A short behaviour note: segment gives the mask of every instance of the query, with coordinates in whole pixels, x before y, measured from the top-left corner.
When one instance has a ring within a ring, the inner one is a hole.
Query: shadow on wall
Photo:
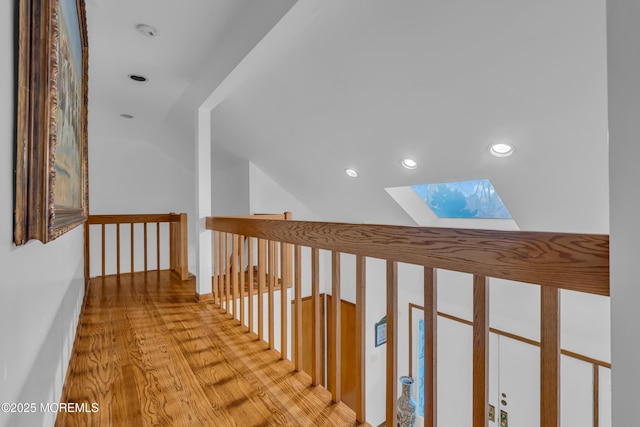
[[[36,408],[34,413],[12,413],[5,426],[29,427],[39,425],[54,425],[57,412],[49,410],[41,410],[41,403],[46,409],[48,404],[58,403],[61,393],[71,354],[84,294],[82,274],[77,275],[81,277],[73,280],[68,287],[49,329],[45,340],[23,386],[16,403],[36,403]]]

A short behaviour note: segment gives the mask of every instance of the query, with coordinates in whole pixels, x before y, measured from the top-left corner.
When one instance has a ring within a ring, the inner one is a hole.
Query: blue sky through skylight
[[[488,179],[444,183],[415,185],[411,187],[432,211],[440,218],[449,218],[512,219],[511,215],[491,183]]]

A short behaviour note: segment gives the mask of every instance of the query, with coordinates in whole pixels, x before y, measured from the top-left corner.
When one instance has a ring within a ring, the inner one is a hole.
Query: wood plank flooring
[[[193,279],[182,282],[174,272],[163,271],[92,278],[61,402],[95,404],[100,408],[97,412],[59,412],[56,425],[61,427],[80,426],[357,426],[354,412],[344,404],[330,404],[331,394],[321,387],[310,387],[311,379],[306,373],[295,373],[292,362],[279,360],[279,354],[269,350],[266,345],[211,303],[194,302],[195,284]]]

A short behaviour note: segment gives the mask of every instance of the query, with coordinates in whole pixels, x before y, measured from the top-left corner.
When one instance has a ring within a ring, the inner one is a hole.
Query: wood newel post
[[[387,334],[386,377],[386,427],[396,427],[397,423],[397,338],[397,304],[398,300],[397,277],[397,262],[388,260],[386,269],[387,285],[387,313],[386,317],[387,325]]]
[[[488,427],[488,372],[489,350],[489,289],[488,280],[485,276],[474,275],[473,283],[474,285],[474,304],[473,309],[474,313],[473,332],[473,413],[472,418],[473,420],[472,427]]]
[[[180,251],[179,257],[180,263],[180,270],[179,272],[183,281],[188,279],[188,222],[186,213],[180,213],[179,246],[178,250]]]
[[[541,377],[540,398],[540,427],[558,427],[560,418],[560,356],[561,352],[560,345],[560,289],[548,286],[541,286],[541,353],[540,362],[541,366],[540,373]]]

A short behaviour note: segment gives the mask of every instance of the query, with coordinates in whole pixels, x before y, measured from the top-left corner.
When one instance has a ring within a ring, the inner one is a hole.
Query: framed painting
[[[88,214],[87,118],[88,66],[88,49],[84,0],[20,0],[18,41],[17,104],[14,243],[21,245],[32,239],[47,243],[84,222]]]

